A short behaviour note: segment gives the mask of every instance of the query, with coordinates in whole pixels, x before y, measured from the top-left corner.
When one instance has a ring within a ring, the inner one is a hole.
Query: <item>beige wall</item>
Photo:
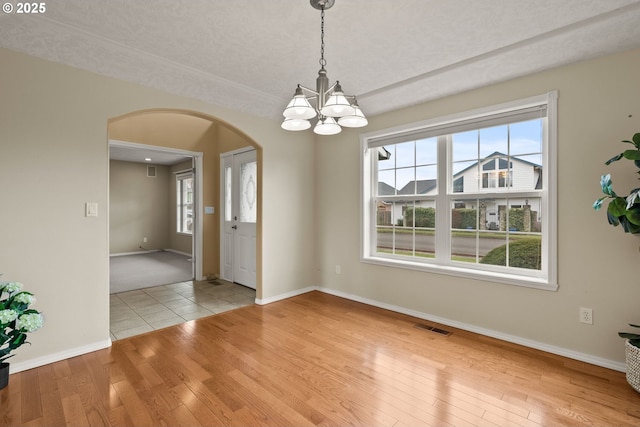
[[[156,177],[147,177],[147,164],[111,160],[109,175],[109,238],[110,254],[116,254],[138,252],[145,250],[168,249],[172,248],[170,244],[170,171],[169,166],[155,165],[156,170]],[[143,242],[144,237],[148,238],[147,243]]]
[[[1,242],[0,249],[0,268],[5,280],[20,281],[39,298],[36,307],[46,314],[46,327],[28,337],[32,346],[22,346],[11,360],[13,372],[109,345],[108,280],[108,121],[139,110],[162,108],[196,111],[239,129],[260,146],[262,201],[259,214],[263,224],[258,256],[260,274],[258,278],[258,298],[268,298],[315,285],[315,259],[308,249],[313,243],[313,205],[315,184],[313,170],[313,138],[309,133],[293,134],[282,131],[277,122],[263,119],[46,61],[0,48],[0,198],[3,207],[0,211]],[[98,202],[98,217],[84,217],[85,202]],[[290,221],[283,223],[283,205]]]
[[[318,190],[318,231],[320,284],[330,290],[412,310],[460,324],[578,353],[607,361],[621,362],[624,358],[624,344],[617,334],[629,322],[640,322],[640,282],[638,275],[640,239],[608,226],[604,212],[595,212],[591,207],[594,200],[600,196],[599,176],[612,171],[616,188],[628,190],[637,186],[632,165],[622,163],[606,167],[603,162],[624,149],[620,141],[640,131],[640,78],[640,49],[625,53],[551,70],[373,118],[365,131],[368,132],[558,90],[558,177],[553,177],[558,187],[558,249],[559,291],[552,292],[428,273],[364,264],[359,261],[360,208],[359,203],[359,154],[358,132],[346,132],[317,144]],[[579,324],[578,315],[580,306],[593,308],[594,325]],[[335,274],[336,264],[342,265],[342,275]],[[366,110],[366,99],[359,102]]]

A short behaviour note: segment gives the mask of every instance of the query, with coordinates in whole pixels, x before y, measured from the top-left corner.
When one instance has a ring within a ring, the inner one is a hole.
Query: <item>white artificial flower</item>
[[[18,313],[14,310],[10,309],[6,309],[4,310],[0,310],[0,324],[7,324],[13,321],[18,317]]]
[[[9,282],[4,285],[3,291],[11,294],[20,291],[22,288],[22,284],[18,282]]]
[[[17,327],[18,328],[26,332],[35,332],[43,326],[44,320],[41,314],[37,313],[31,313],[29,314],[24,314],[19,317]]]
[[[35,297],[28,293],[21,293],[17,295],[16,295],[14,299],[14,301],[24,304],[30,305],[29,304],[35,303]]]

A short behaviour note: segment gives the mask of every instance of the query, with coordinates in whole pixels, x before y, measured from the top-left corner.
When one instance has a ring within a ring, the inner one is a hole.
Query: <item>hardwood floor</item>
[[[0,391],[0,425],[55,426],[69,425],[160,426],[266,425],[279,426],[331,425],[400,426],[640,426],[640,396],[625,381],[624,374],[440,325],[435,325],[453,333],[447,336],[415,326],[428,322],[317,292],[311,293],[264,306],[250,306],[114,342],[111,348],[11,375],[9,386]]]

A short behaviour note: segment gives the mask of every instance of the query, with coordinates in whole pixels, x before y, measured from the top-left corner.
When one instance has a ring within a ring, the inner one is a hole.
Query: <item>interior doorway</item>
[[[151,109],[132,112],[110,119],[108,125],[109,141],[129,141],[162,149],[202,153],[196,168],[203,174],[197,189],[200,202],[196,217],[196,227],[202,235],[195,262],[201,262],[201,267],[195,275],[198,280],[142,289],[128,293],[112,294],[110,304],[110,325],[112,340],[126,337],[218,313],[244,305],[254,303],[257,298],[262,298],[261,226],[262,198],[262,147],[242,131],[215,117],[194,111],[170,109]],[[255,280],[254,289],[221,279],[220,246],[223,239],[220,218],[224,211],[220,199],[220,154],[240,150],[253,149],[256,155],[256,192],[255,204],[257,209],[254,250]],[[109,228],[114,224],[109,218]]]
[[[191,263],[189,279],[202,280],[202,218],[200,214],[202,203],[202,153],[185,150],[159,147],[122,141],[109,140],[110,164],[110,256],[127,256],[138,254],[169,251],[178,254],[187,255]],[[153,278],[139,281],[148,285],[153,282]],[[132,285],[120,284],[131,289]]]

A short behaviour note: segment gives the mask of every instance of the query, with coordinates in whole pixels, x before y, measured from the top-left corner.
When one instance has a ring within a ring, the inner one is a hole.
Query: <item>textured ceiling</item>
[[[0,14],[0,46],[98,73],[268,118],[279,119],[297,83],[314,88],[320,49],[320,12],[312,8],[307,0],[54,0],[46,2],[46,13],[39,15]],[[356,95],[365,114],[373,115],[561,65],[640,46],[640,0],[386,0],[336,0],[335,6],[326,12],[325,58],[330,82],[339,79],[346,93]]]

